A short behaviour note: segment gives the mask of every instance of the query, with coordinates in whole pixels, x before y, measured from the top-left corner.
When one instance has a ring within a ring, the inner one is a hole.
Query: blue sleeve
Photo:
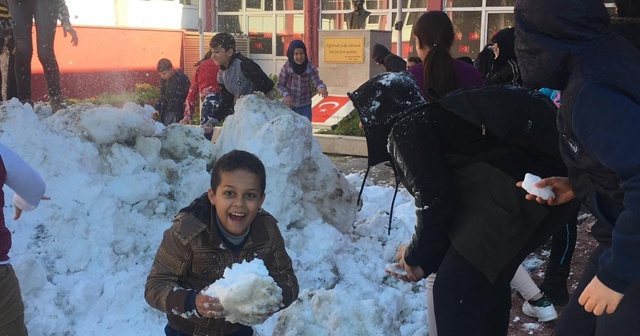
[[[597,275],[600,281],[608,287],[620,293],[625,293],[631,283],[640,281],[640,268],[638,264],[640,257],[640,154],[640,105],[633,99],[621,93],[619,89],[609,85],[597,84],[586,84],[577,96],[573,111],[573,122],[575,134],[587,150],[604,166],[612,170],[617,176],[624,194],[623,198],[624,210],[617,219],[612,234],[612,246],[599,259],[600,268]]]

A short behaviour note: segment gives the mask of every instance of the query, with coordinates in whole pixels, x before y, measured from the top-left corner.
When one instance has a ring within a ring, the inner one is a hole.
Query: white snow
[[[539,176],[528,173],[526,173],[524,179],[522,183],[522,188],[526,190],[529,193],[539,197],[544,200],[548,200],[550,198],[556,197],[552,190],[552,186],[546,186],[542,188],[536,187],[534,184],[542,180]]]
[[[164,314],[150,307],[144,300],[144,287],[149,270],[164,230],[168,228],[174,215],[207,189],[210,180],[205,167],[216,157],[234,148],[247,150],[259,156],[267,167],[267,187],[264,208],[277,218],[300,285],[299,299],[254,328],[256,335],[427,335],[424,283],[405,283],[385,273],[384,266],[393,261],[397,246],[410,238],[416,218],[412,197],[402,188],[395,202],[391,234],[387,235],[388,212],[394,188],[368,183],[364,190],[362,207],[359,212],[355,203],[362,176],[357,174],[342,175],[328,158],[322,154],[306,119],[292,113],[281,104],[255,95],[238,101],[237,114],[227,120],[219,143],[215,146],[201,138],[201,128],[177,125],[165,129],[148,118],[152,109],[129,104],[121,109],[82,103],[51,116],[50,107],[38,104],[35,111],[13,99],[0,108],[0,141],[13,150],[40,172],[47,184],[46,194],[52,198],[14,222],[11,201],[4,208],[6,224],[12,233],[13,245],[10,256],[22,289],[26,322],[30,335],[161,335],[166,321]],[[6,201],[14,192],[4,187]]]
[[[256,335],[296,335],[379,334],[382,329],[388,335],[426,335],[426,315],[423,283],[407,284],[386,274],[383,265],[392,261],[397,246],[409,239],[415,220],[413,200],[402,188],[396,199],[392,232],[387,236],[388,209],[393,195],[393,188],[368,184],[363,193],[363,208],[358,212],[355,203],[362,176],[358,174],[342,175],[321,151],[318,142],[312,138],[309,121],[292,113],[279,102],[270,102],[257,95],[238,100],[238,113],[227,120],[217,147],[201,138],[200,128],[176,125],[166,128],[149,122],[150,109],[128,104],[122,109],[81,103],[52,116],[49,106],[36,104],[36,112],[13,99],[0,109],[0,140],[40,172],[47,183],[48,200],[13,222],[11,202],[4,207],[6,223],[12,234],[13,246],[9,254],[19,279],[25,304],[26,323],[31,335],[162,335],[166,319],[164,314],[150,307],[144,299],[144,283],[163,233],[178,210],[203,193],[209,185],[208,162],[233,148],[251,151],[262,159],[267,169],[267,195],[263,207],[277,218],[300,285],[300,300],[254,328]],[[14,194],[10,188],[4,188],[6,200]],[[160,133],[150,137],[150,124]]]

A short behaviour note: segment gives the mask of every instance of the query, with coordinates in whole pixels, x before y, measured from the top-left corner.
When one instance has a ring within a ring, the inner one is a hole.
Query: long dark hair
[[[425,89],[428,95],[436,99],[444,96],[458,88],[457,79],[450,51],[454,38],[454,32],[452,23],[447,14],[441,11],[428,11],[420,16],[414,25],[412,33],[417,37],[420,48],[428,47],[429,50],[423,61],[423,69]]]

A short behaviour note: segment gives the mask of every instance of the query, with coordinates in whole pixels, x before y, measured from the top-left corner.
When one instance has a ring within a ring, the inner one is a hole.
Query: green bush
[[[322,134],[347,135],[348,136],[364,136],[364,130],[360,126],[360,119],[358,114],[354,108],[347,116],[341,120],[336,124],[331,126],[331,129],[326,129],[317,131],[317,133]]]

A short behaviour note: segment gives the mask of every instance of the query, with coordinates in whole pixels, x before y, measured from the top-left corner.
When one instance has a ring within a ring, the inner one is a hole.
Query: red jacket
[[[190,86],[187,97],[184,104],[184,117],[190,119],[191,119],[196,106],[197,106],[197,99],[199,93],[201,100],[210,93],[220,93],[220,87],[217,81],[219,66],[210,58],[203,61],[198,65]]]

